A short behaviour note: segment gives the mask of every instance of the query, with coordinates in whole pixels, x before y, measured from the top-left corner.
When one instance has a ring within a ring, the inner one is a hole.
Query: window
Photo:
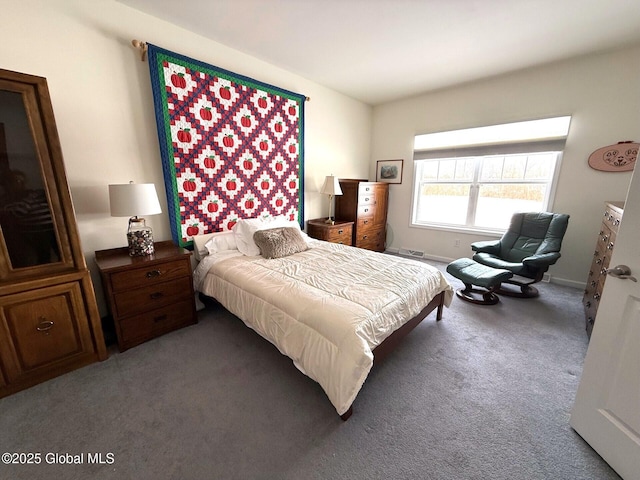
[[[422,148],[414,151],[414,199],[412,209],[412,225],[445,228],[493,231],[505,231],[514,212],[522,211],[545,211],[549,207],[570,117],[561,117],[566,119],[566,124],[560,134],[545,132],[540,139],[523,142],[521,137],[510,143],[488,145],[482,144],[469,145],[463,137],[452,139],[452,134],[469,131],[446,132],[433,135],[435,148],[430,149],[424,138],[430,135],[417,136],[415,145]],[[446,145],[438,135],[447,135]],[[458,140],[463,147],[450,144]],[[524,135],[535,136],[529,129]],[[492,129],[506,126],[482,127]],[[507,124],[512,131],[514,124]],[[482,138],[476,138],[475,142],[481,142]],[[520,122],[530,126],[530,122]]]

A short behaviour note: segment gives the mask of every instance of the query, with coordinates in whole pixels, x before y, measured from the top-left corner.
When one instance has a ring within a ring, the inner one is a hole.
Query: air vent
[[[402,247],[403,248],[400,248],[398,253],[401,255],[410,257],[419,258],[424,258],[424,251],[419,250],[415,250]]]

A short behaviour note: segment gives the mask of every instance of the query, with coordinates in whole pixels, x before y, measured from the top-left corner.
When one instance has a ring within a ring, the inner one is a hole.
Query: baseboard
[[[583,290],[586,288],[586,282],[581,282],[555,277],[551,277],[549,282],[555,284],[559,285],[566,286]]]
[[[552,276],[547,273],[543,278],[543,282],[580,289],[584,290],[586,286],[586,282],[581,282]],[[425,252],[421,258],[424,260],[430,260],[438,262],[447,263],[447,264],[451,262],[456,258],[443,257],[429,254]],[[400,254],[400,249],[391,247],[384,250],[389,253],[402,256],[408,258],[418,258],[408,255],[404,255]]]

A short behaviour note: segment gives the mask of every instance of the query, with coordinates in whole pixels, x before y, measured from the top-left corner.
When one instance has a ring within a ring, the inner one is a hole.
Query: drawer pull
[[[610,242],[607,247],[608,250],[613,250],[614,246],[614,243],[612,242]]]
[[[153,271],[149,271],[146,273],[146,277],[150,279],[152,278],[156,278],[160,276],[161,276],[161,271],[157,270],[151,270]]]
[[[344,231],[345,230],[342,229],[338,230],[338,234],[342,234]]]
[[[167,319],[167,315],[166,314],[158,316],[153,319],[155,323],[161,322],[166,320]]]
[[[364,220],[363,223],[364,225],[365,223],[365,225],[369,223],[369,221],[368,220]]]
[[[370,198],[366,197],[365,200],[366,202],[370,201]]]
[[[367,235],[363,235],[362,239],[365,240],[369,237]]]
[[[593,297],[595,300],[599,300],[601,296],[601,294],[596,292],[593,296]]]
[[[49,334],[49,330],[54,326],[54,322],[52,321],[48,321],[44,320],[44,317],[41,317],[42,321],[36,326],[36,330],[40,332],[45,332],[45,334]]]
[[[370,210],[367,208],[363,210],[365,211],[363,212],[367,212]]]
[[[150,293],[150,298],[154,300],[163,297],[163,293],[161,292],[155,292],[151,294]]]
[[[586,305],[587,308],[591,307],[591,302],[589,301],[587,301],[585,305]]]

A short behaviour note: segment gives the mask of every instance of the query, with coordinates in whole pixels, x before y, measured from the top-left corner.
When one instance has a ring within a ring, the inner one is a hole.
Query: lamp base
[[[140,219],[136,218],[135,220],[131,219],[129,224],[129,228],[127,234],[129,253],[130,256],[145,256],[154,254],[155,251],[153,238],[152,229],[145,225],[144,219]]]
[[[333,225],[335,224],[335,221],[330,217],[325,220],[325,222],[326,224]]]

